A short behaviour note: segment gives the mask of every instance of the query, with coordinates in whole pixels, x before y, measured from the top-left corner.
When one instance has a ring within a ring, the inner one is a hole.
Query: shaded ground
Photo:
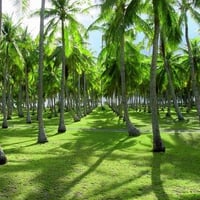
[[[45,144],[41,145],[36,144],[37,132],[37,124],[25,125],[16,118],[12,122],[12,127],[6,130],[0,130],[0,140],[9,160],[8,164],[0,167],[0,199],[26,200],[75,200],[83,199],[100,200],[113,199],[118,200],[122,199],[145,200],[169,200],[173,199],[188,200],[200,200],[200,190],[199,186],[200,178],[199,173],[200,159],[199,151],[200,143],[200,134],[185,131],[184,134],[176,130],[182,130],[185,124],[177,124],[173,121],[165,123],[163,118],[161,121],[161,128],[170,132],[163,132],[162,136],[168,151],[163,154],[153,154],[151,151],[152,144],[151,143],[152,137],[150,132],[151,128],[149,114],[139,113],[131,113],[132,121],[142,129],[142,136],[135,138],[130,138],[126,132],[124,123],[118,119],[114,113],[110,110],[102,111],[99,108],[77,123],[73,123],[67,114],[67,133],[58,135],[57,130],[56,119],[47,120],[45,124],[49,142]],[[190,126],[191,121],[187,123],[185,130],[192,130],[197,132],[198,127],[195,122]]]

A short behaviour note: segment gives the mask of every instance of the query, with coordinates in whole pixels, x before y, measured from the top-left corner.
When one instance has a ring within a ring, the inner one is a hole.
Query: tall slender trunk
[[[125,63],[124,46],[125,41],[124,34],[124,24],[122,25],[123,29],[123,32],[121,36],[120,45],[120,67],[121,79],[121,83],[122,101],[124,113],[124,117],[126,124],[128,130],[129,136],[138,136],[140,135],[140,131],[132,124],[129,117],[128,108],[126,93],[126,87],[125,70]],[[124,14],[124,6],[123,4],[122,11]],[[123,21],[122,23],[124,23]]]
[[[84,112],[84,116],[88,115],[87,114],[87,90],[86,92],[87,88],[87,84],[86,75],[84,71],[83,76],[83,102],[84,100],[83,105],[84,103],[83,107],[84,111],[82,112]]]
[[[38,79],[38,116],[38,124],[39,128],[38,139],[38,143],[43,143],[48,142],[45,132],[43,118],[43,106],[44,102],[43,97],[43,70],[44,62],[43,64],[44,54],[44,18],[45,0],[42,0],[41,4],[40,21],[40,32],[39,49],[39,58]]]
[[[10,120],[12,119],[13,106],[13,102],[12,89],[13,89],[11,84],[9,83],[8,82],[7,89],[7,119]]]
[[[19,84],[18,96],[17,105],[18,117],[22,118],[23,116],[24,118],[24,115],[22,107],[22,103],[23,99],[22,101],[23,97],[23,88],[22,84]]]
[[[2,105],[3,109],[2,107],[3,111],[2,109],[3,113],[3,119],[2,128],[6,128],[8,127],[7,123],[7,119],[6,119],[5,123],[6,122],[5,124],[4,121],[4,113],[6,117],[7,118],[6,113],[6,108],[5,111],[3,106],[7,105],[6,104],[6,91],[4,90],[4,86],[3,87],[2,96]],[[6,163],[7,162],[7,158],[3,150],[3,148],[2,150],[0,145],[0,165],[2,165]],[[0,0],[0,40],[1,42],[1,38],[2,24],[2,0]],[[7,83],[6,82],[4,83],[5,79],[5,76],[3,80],[3,85]],[[3,68],[3,73],[5,73],[4,71],[5,65]]]
[[[192,88],[195,99],[196,109],[197,107],[197,112],[199,119],[200,122],[200,100],[199,91],[197,85],[196,75],[194,62],[192,53],[191,46],[189,39],[188,23],[187,18],[187,13],[185,13],[185,19],[184,17],[185,23],[185,37],[187,45],[189,58],[189,62],[191,70],[191,74]]]
[[[0,0],[0,39],[1,39],[2,25],[2,0]]]
[[[165,41],[162,34],[161,35],[161,46],[162,54],[164,62],[165,71],[166,71],[169,84],[170,93],[171,93],[173,100],[175,110],[179,121],[183,121],[184,119],[184,118],[178,105],[178,104],[175,92],[173,83],[172,79],[172,75],[171,70],[169,64],[169,63],[166,58],[166,52]]]
[[[3,117],[2,128],[8,128],[7,115],[7,102],[6,98],[7,88],[7,75],[8,71],[7,73],[8,64],[7,66],[8,60],[7,62],[8,58],[7,60],[8,50],[8,46],[5,48],[7,48],[6,51],[6,60],[4,65],[3,66],[3,83],[2,98],[2,109]]]
[[[171,117],[171,98],[169,84],[168,84],[166,92],[166,96],[167,100],[166,99],[167,103],[166,101],[167,106],[167,110],[166,117]]]
[[[179,107],[176,96],[172,80],[171,75],[171,71],[169,66],[167,62],[165,65],[165,67],[167,74],[168,80],[169,82],[170,92],[172,96],[175,110],[179,121],[183,121],[184,119],[184,118]]]
[[[64,117],[65,99],[65,71],[66,63],[65,59],[66,61],[65,52],[65,38],[66,40],[64,33],[64,19],[61,20],[62,37],[62,72],[61,83],[60,100],[60,116],[59,120],[58,133],[62,133],[66,132],[66,129]]]
[[[31,123],[30,107],[29,96],[29,89],[28,74],[28,67],[26,64],[25,69],[25,86],[26,100],[26,108],[27,114],[26,119],[26,123]]]
[[[82,117],[81,104],[81,87],[80,74],[78,74],[78,114],[81,119]]]
[[[155,0],[153,0],[154,18],[154,29],[153,46],[152,59],[151,63],[150,80],[150,101],[152,121],[153,139],[153,151],[156,152],[160,152],[165,151],[165,148],[161,138],[159,126],[158,107],[157,103],[156,84],[156,74],[157,62],[158,46],[158,42],[160,29],[159,16],[158,12],[157,1]]]

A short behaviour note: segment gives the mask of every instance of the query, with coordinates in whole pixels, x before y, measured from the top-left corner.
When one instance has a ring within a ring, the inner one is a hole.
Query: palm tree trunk
[[[122,101],[124,112],[124,117],[126,124],[128,130],[129,136],[138,136],[140,135],[140,131],[132,124],[129,117],[128,108],[126,93],[126,88],[125,71],[125,66],[124,45],[124,30],[123,28],[123,32],[121,36],[120,47],[120,63],[121,81],[121,85],[122,97]],[[124,8],[125,7],[121,8],[124,9]]]
[[[189,57],[189,61],[191,69],[191,74],[192,88],[195,99],[196,109],[197,107],[197,112],[199,119],[200,122],[200,100],[199,91],[197,87],[196,73],[195,70],[193,57],[192,53],[191,46],[189,39],[188,26],[187,17],[187,13],[185,13],[185,37],[187,45]]]
[[[7,83],[7,78],[6,80],[7,74],[7,63],[8,47],[5,48],[7,48],[6,52],[7,50],[6,61],[5,65],[3,65],[3,83],[2,98],[2,109],[3,117],[2,128],[8,128],[7,115],[7,104],[6,99]]]
[[[166,92],[167,104],[167,110],[166,117],[171,117],[171,98],[170,93],[169,84],[168,84]]]
[[[183,121],[184,119],[184,118],[178,105],[178,104],[174,88],[171,76],[171,71],[169,67],[168,63],[165,63],[165,67],[167,74],[168,80],[169,82],[170,92],[172,96],[175,110],[179,121]]]
[[[10,120],[12,119],[13,103],[12,90],[12,85],[9,83],[7,87],[7,119]]]
[[[164,61],[164,66],[166,71],[169,84],[170,93],[171,93],[173,100],[175,110],[179,121],[183,121],[184,119],[184,118],[178,105],[178,104],[175,92],[173,83],[172,79],[172,75],[170,67],[168,62],[166,58],[165,45],[165,41],[162,34],[161,35],[161,46],[162,54]]]
[[[29,96],[29,90],[28,75],[28,70],[26,65],[25,67],[25,85],[26,99],[26,108],[27,114],[26,119],[26,123],[31,123],[30,107]]]
[[[2,165],[6,164],[7,160],[7,158],[3,150],[0,148],[0,165]]]
[[[2,0],[0,0],[0,39],[1,39],[2,25]]]
[[[78,74],[78,114],[81,120],[82,116],[81,105],[81,85],[80,78],[80,74]]]
[[[153,0],[154,16],[154,29],[153,46],[152,59],[151,63],[150,80],[150,100],[152,121],[153,139],[153,151],[156,152],[160,152],[165,151],[165,148],[162,141],[160,134],[159,126],[158,109],[157,103],[156,84],[156,72],[157,64],[158,44],[159,34],[160,30],[159,19],[158,11],[157,2],[156,0]]]
[[[17,105],[18,117],[22,118],[23,116],[24,118],[24,115],[22,107],[22,100],[23,96],[22,98],[23,94],[23,91],[22,84],[19,84],[19,88],[18,95]]]
[[[65,68],[66,64],[65,59],[66,61],[65,52],[65,39],[66,39],[64,35],[64,20],[61,20],[61,22],[62,28],[61,26],[62,32],[62,72],[61,83],[60,100],[60,116],[59,120],[58,133],[62,133],[66,132],[66,128],[64,118],[64,113],[65,103],[64,105],[65,97]]]
[[[2,99],[3,119],[2,128],[6,128],[8,127],[7,122],[6,110],[3,106],[7,105],[6,104],[6,90],[4,90],[4,85],[3,88],[2,95]],[[1,148],[0,149],[0,165],[2,165],[6,163],[7,162],[7,158],[5,154]],[[1,40],[2,24],[2,0],[0,0],[0,40]],[[4,113],[6,117],[6,122],[4,125]],[[4,77],[3,81],[3,85],[5,84],[6,86],[6,81],[4,84],[5,79]],[[3,68],[3,73],[5,73],[4,71],[5,65]]]
[[[85,117],[87,114],[87,90],[86,92],[87,88],[86,75],[84,71],[83,76],[83,102],[84,100],[83,105],[83,107],[84,111],[83,109],[84,115]]]
[[[39,63],[38,76],[39,74],[38,81],[38,124],[39,128],[38,139],[38,143],[43,143],[48,142],[45,132],[44,128],[43,115],[43,101],[44,103],[43,96],[43,67],[44,49],[43,44],[44,46],[44,14],[45,4],[45,0],[42,0],[41,6],[40,21],[40,33],[39,50]]]

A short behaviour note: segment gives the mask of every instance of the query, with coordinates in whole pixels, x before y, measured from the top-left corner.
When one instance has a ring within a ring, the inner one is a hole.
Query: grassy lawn
[[[5,130],[0,129],[0,142],[8,158],[8,162],[5,166],[0,166],[0,200],[77,200],[81,199],[86,200],[161,200],[200,200],[200,134],[198,121],[196,121],[193,113],[185,115],[187,120],[184,122],[177,122],[173,119],[165,119],[162,113],[160,119],[161,132],[166,148],[166,153],[152,153],[152,138],[150,120],[150,115],[147,113],[137,113],[131,111],[131,118],[135,125],[140,128],[142,135],[136,138],[129,138],[124,125],[111,110],[102,111],[99,107],[89,115],[84,118],[79,122],[73,123],[70,116],[66,115],[67,132],[63,134],[56,134],[57,130],[58,118],[45,119],[46,131],[49,142],[45,144],[36,144],[37,136],[37,124],[35,120],[32,124],[25,124],[25,119],[13,118],[9,123],[9,128]]]

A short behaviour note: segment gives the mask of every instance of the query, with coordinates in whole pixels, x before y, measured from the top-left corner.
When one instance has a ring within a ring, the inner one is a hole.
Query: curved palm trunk
[[[29,95],[29,91],[28,76],[28,70],[26,65],[25,68],[25,84],[26,98],[26,111],[27,109],[26,123],[31,123],[32,121],[31,122],[30,108]]]
[[[78,114],[81,120],[82,116],[81,105],[81,85],[80,74],[78,74]]]
[[[8,128],[7,115],[7,110],[6,95],[6,77],[5,79],[6,75],[5,77],[6,72],[5,72],[6,70],[4,69],[4,73],[2,74],[4,74],[3,83],[2,98],[2,109],[3,117],[2,128]],[[7,68],[5,66],[2,68]]]
[[[41,6],[40,21],[40,33],[39,50],[39,59],[38,80],[38,124],[39,128],[38,139],[38,143],[43,143],[48,142],[45,132],[44,128],[43,115],[43,103],[44,105],[43,96],[43,67],[44,49],[43,45],[44,41],[44,14],[45,4],[45,0],[42,0]]]
[[[64,28],[64,22],[65,21],[61,20],[62,28],[61,26],[62,30],[62,72],[61,83],[60,100],[60,116],[59,120],[58,133],[63,133],[67,130],[66,129],[64,118],[64,111],[65,103],[64,105],[65,97],[65,64],[66,66],[65,59],[66,59],[65,56],[65,45]]]
[[[8,128],[7,115],[7,104],[6,100],[7,82],[6,76],[7,78],[7,66],[8,68],[7,63],[8,62],[7,60],[8,50],[8,46],[5,48],[7,48],[6,51],[6,62],[5,62],[6,64],[4,65],[3,66],[3,83],[2,98],[2,109],[3,117],[2,128]]]
[[[6,91],[4,90],[4,86],[3,88],[2,95],[2,99],[3,115],[3,121],[2,128],[6,128],[8,127],[7,123],[6,108],[5,111],[3,106],[7,105],[6,104]],[[7,160],[7,158],[5,154],[1,148],[0,149],[0,165],[6,164]],[[1,40],[2,20],[2,0],[0,0],[0,40]],[[6,122],[4,125],[4,113],[6,117]],[[6,81],[5,83],[2,83],[6,85]],[[4,71],[5,70],[4,68],[6,67],[3,67]],[[4,79],[3,82],[5,81]],[[3,126],[5,125],[6,127]]]
[[[195,67],[192,53],[191,46],[189,39],[188,26],[187,17],[187,13],[185,13],[185,19],[184,17],[185,23],[185,37],[187,45],[189,57],[189,62],[191,69],[191,74],[192,88],[195,99],[196,109],[197,107],[197,112],[199,119],[200,122],[200,100],[199,91],[197,87],[197,83],[196,76]]]
[[[83,107],[84,111],[82,112],[84,112],[84,116],[88,115],[87,114],[87,86],[86,75],[84,71],[83,76]]]
[[[18,97],[17,105],[18,117],[20,117],[20,118],[24,117],[24,115],[22,107],[22,103],[23,99],[22,101],[23,97],[22,98],[23,94],[23,91],[22,84],[19,84]]]
[[[169,84],[170,93],[171,93],[173,100],[175,110],[179,121],[183,121],[184,119],[184,118],[178,105],[178,104],[175,92],[173,83],[172,78],[172,76],[169,64],[166,58],[165,46],[165,42],[162,33],[161,36],[161,48],[164,61],[164,66],[166,71]]]
[[[13,88],[11,84],[9,83],[8,82],[7,89],[7,119],[10,120],[12,119],[13,103],[12,90]]]
[[[152,121],[153,139],[153,151],[156,152],[161,152],[165,151],[165,148],[162,141],[160,134],[159,125],[158,110],[157,103],[156,84],[156,72],[157,60],[158,48],[159,30],[160,32],[159,18],[157,4],[156,6],[157,2],[156,0],[153,0],[154,16],[154,29],[153,46],[152,59],[151,63],[150,80],[150,100]]]
[[[2,165],[6,164],[7,160],[7,158],[3,150],[0,148],[0,165]]]
[[[165,63],[165,68],[166,70],[169,83],[170,92],[172,96],[175,110],[179,121],[183,121],[184,119],[184,118],[178,105],[178,104],[174,88],[171,76],[171,71],[169,66],[168,63]]]
[[[167,104],[167,110],[166,117],[171,117],[171,101],[170,90],[169,92],[170,88],[169,90],[169,84],[168,84],[166,92]]]
[[[126,93],[125,75],[125,64],[124,57],[124,29],[123,32],[121,36],[120,47],[120,65],[121,81],[122,100],[123,107],[124,111],[124,117],[126,124],[128,130],[129,136],[138,136],[140,135],[140,131],[132,124],[129,117],[128,108]]]

